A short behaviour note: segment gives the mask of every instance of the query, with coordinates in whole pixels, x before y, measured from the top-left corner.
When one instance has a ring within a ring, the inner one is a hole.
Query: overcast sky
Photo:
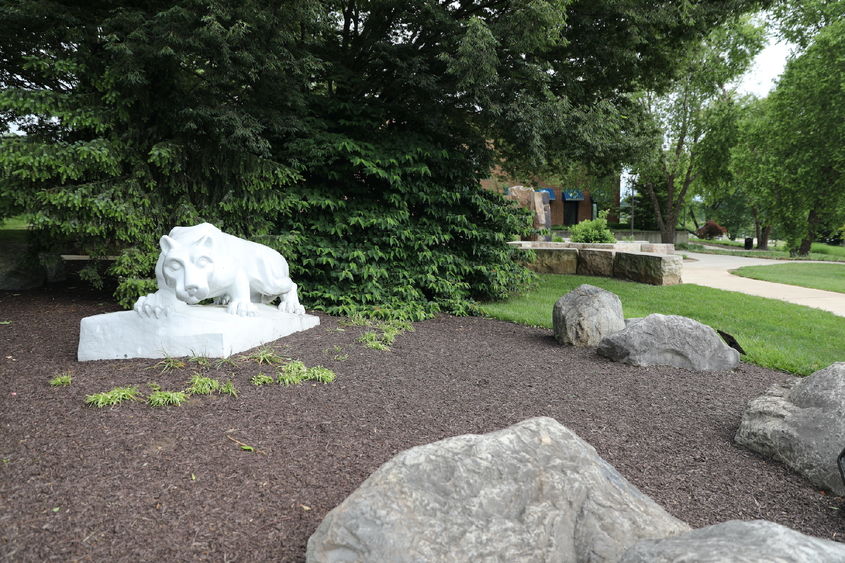
[[[770,38],[768,45],[757,56],[752,67],[740,81],[738,88],[739,92],[753,94],[759,97],[765,97],[773,88],[777,79],[783,71],[791,48],[789,44],[776,42]]]

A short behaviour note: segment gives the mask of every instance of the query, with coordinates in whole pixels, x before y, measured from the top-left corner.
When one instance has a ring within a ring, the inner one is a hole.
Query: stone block
[[[614,251],[610,250],[590,249],[586,248],[579,251],[577,269],[577,274],[582,275],[612,277],[613,273]]]
[[[117,312],[86,317],[81,320],[78,353],[78,361],[114,359],[196,356],[215,358],[226,357],[303,330],[319,325],[319,318],[313,315],[284,313],[269,305],[257,305],[256,316],[240,316],[227,313],[225,306],[201,305],[186,305],[172,310],[163,318],[143,317],[134,311]]]
[[[675,249],[674,244],[654,243],[642,243],[640,247],[640,251],[643,252],[659,254],[675,254]]]
[[[683,260],[680,255],[666,255],[636,252],[616,252],[614,259],[613,272],[613,277],[628,280],[655,285],[672,285],[681,283]]]
[[[528,268],[538,273],[559,274],[575,274],[577,270],[578,256],[578,250],[571,248],[540,248],[532,247],[531,249],[535,252],[536,260],[532,263],[527,265]]]

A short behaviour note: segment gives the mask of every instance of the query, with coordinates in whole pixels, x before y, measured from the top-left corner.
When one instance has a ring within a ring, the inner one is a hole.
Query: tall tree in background
[[[706,135],[698,144],[699,177],[694,189],[702,203],[701,207],[705,214],[705,219],[712,219],[728,230],[729,236],[733,239],[752,224],[755,211],[749,195],[735,179],[730,166],[732,148],[738,144],[740,132],[739,121],[746,112],[751,100],[731,95],[726,95],[718,98],[706,108],[704,120],[708,125]]]
[[[118,296],[125,305],[150,287],[158,237],[174,225],[208,220],[235,234],[258,239],[288,255],[305,303],[335,313],[382,307],[415,319],[442,310],[466,312],[473,299],[499,298],[522,286],[529,278],[506,241],[526,226],[522,216],[498,196],[478,188],[494,161],[537,169],[556,163],[582,162],[609,170],[637,152],[642,121],[632,91],[663,86],[675,70],[678,51],[736,13],[760,5],[754,0],[667,2],[622,0],[457,1],[353,0],[218,3],[202,0],[103,3],[54,0],[12,0],[0,4],[4,28],[0,33],[0,116],[26,133],[0,141],[0,213],[31,211],[38,232],[75,242],[94,255],[118,254],[109,274],[119,277]]]
[[[845,220],[845,87],[845,20],[840,20],[823,28],[804,52],[789,62],[776,88],[766,101],[760,138],[765,138],[765,159],[771,166],[772,179],[763,185],[772,201],[774,216],[783,230],[791,251],[802,256],[808,254],[812,243],[823,227],[839,227]]]
[[[845,2],[838,0],[777,0],[771,8],[771,14],[780,37],[802,49],[807,48],[819,32],[827,26],[845,18]]]
[[[734,197],[743,199],[751,210],[754,222],[757,248],[763,250],[767,249],[774,222],[774,208],[775,194],[781,192],[786,179],[775,154],[772,150],[772,141],[771,132],[768,127],[768,99],[754,99],[746,102],[742,107],[736,123],[737,132],[736,141],[731,148],[729,164],[731,176],[731,191]]]
[[[755,55],[763,48],[764,32],[747,18],[740,18],[714,30],[701,42],[690,49],[683,58],[677,81],[668,93],[661,95],[650,94],[645,102],[663,138],[656,142],[654,150],[635,166],[634,171],[638,176],[637,187],[649,196],[664,243],[674,243],[676,225],[683,209],[692,193],[691,189],[705,171],[714,177],[724,173],[720,170],[713,170],[712,160],[702,160],[703,156],[712,157],[712,149],[702,152],[702,142],[709,135],[721,132],[719,112],[713,109],[714,104],[730,104],[732,93],[728,89],[728,84],[747,70]]]

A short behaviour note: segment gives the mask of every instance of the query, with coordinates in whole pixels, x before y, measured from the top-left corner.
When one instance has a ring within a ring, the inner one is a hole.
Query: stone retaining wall
[[[683,258],[679,255],[674,254],[674,245],[637,242],[620,242],[609,244],[567,243],[516,241],[510,244],[533,250],[537,259],[526,267],[538,273],[573,274],[611,277],[655,285],[672,285],[681,283]]]

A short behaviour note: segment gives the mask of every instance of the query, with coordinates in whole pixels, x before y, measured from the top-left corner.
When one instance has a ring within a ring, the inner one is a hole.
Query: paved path
[[[756,265],[785,264],[785,261],[757,258],[748,258],[735,256],[703,254],[683,251],[684,254],[696,261],[684,261],[683,282],[780,300],[825,310],[845,318],[845,294],[751,279],[733,275],[729,271],[743,266]]]

